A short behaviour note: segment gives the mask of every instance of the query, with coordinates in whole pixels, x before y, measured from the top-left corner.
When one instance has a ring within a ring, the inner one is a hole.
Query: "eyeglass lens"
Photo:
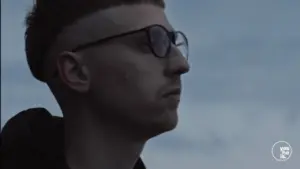
[[[189,52],[188,49],[188,41],[185,35],[181,32],[176,32],[176,39],[175,44],[178,49],[185,58],[188,59]]]
[[[184,57],[188,58],[188,44],[187,39],[183,33],[181,32],[172,32],[170,33],[165,29],[160,26],[154,26],[149,29],[149,34],[150,40],[152,47],[153,52],[159,57],[166,57],[167,54],[168,56],[171,47],[171,43],[175,45]],[[169,34],[174,34],[171,36],[169,36]]]
[[[159,57],[165,57],[165,56],[168,52],[170,44],[170,40],[167,33],[162,27],[158,26],[153,26],[155,27],[151,27],[149,31],[150,39],[153,50],[154,53]]]

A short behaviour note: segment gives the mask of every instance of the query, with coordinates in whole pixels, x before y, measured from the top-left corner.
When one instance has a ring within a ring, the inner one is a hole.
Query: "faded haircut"
[[[29,12],[26,18],[25,49],[28,64],[32,74],[37,79],[45,83],[45,79],[43,77],[43,60],[47,51],[54,42],[57,36],[62,30],[65,27],[71,24],[80,18],[84,16],[102,9],[102,10],[121,5],[129,5],[143,3],[149,3],[163,8],[165,7],[164,0],[36,0],[36,1],[31,12]]]

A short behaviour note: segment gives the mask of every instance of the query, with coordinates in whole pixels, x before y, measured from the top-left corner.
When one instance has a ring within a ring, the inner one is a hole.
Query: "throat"
[[[135,165],[139,158],[145,144],[145,142],[133,140],[133,139],[128,137],[124,134],[124,130],[109,126],[105,126],[91,122],[83,122],[81,118],[80,123],[70,123],[66,122],[65,127],[65,158],[68,166],[71,169],[133,169]]]

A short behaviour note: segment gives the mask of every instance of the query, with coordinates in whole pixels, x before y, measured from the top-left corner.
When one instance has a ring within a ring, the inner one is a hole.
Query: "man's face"
[[[116,38],[101,44],[93,46],[76,53],[85,60],[83,64],[87,69],[89,75],[87,79],[88,89],[86,93],[89,97],[91,104],[98,109],[99,119],[110,121],[108,123],[134,127],[142,133],[153,136],[172,129],[176,126],[178,119],[177,114],[177,110],[180,98],[181,81],[179,77],[190,69],[186,59],[182,55],[176,47],[172,46],[169,55],[164,58],[156,57],[148,45],[147,33],[145,31],[125,36]],[[141,4],[141,5],[121,6],[109,9],[105,11],[95,13],[78,21],[76,26],[76,38],[84,41],[76,45],[88,42],[126,32],[139,29],[156,24],[161,25],[171,32],[172,28],[167,20],[163,9],[152,5]],[[171,92],[176,94],[167,94]]]

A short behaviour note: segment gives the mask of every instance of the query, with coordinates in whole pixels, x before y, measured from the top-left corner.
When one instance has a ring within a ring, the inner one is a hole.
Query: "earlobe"
[[[62,81],[65,85],[78,92],[86,92],[89,88],[89,80],[90,80],[89,76],[89,72],[85,64],[84,63],[81,55],[76,53],[70,52],[64,52],[59,55],[59,56],[57,60],[57,65],[59,76]]]

